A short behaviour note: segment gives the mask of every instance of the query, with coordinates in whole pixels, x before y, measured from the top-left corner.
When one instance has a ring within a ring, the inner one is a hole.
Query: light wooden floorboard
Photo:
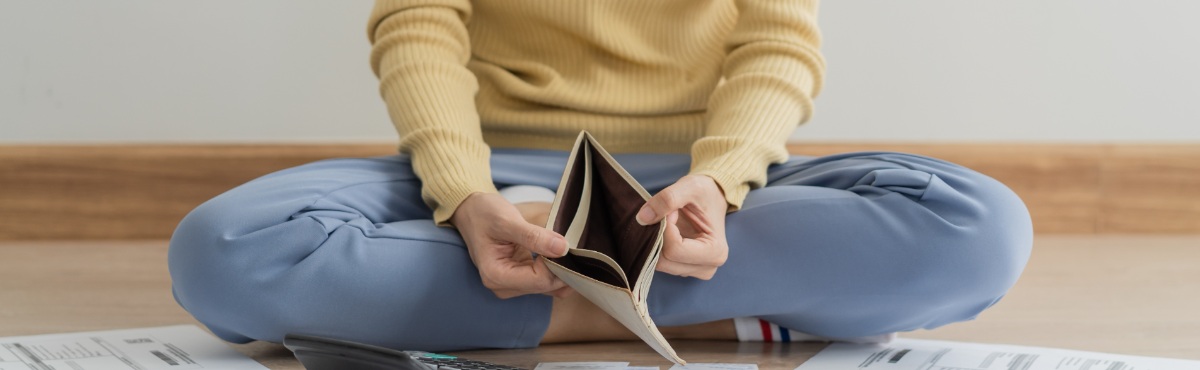
[[[222,145],[189,144],[178,145],[0,146],[0,240],[118,239],[168,239],[180,219],[199,204],[238,185],[271,172],[314,161],[337,157],[359,157],[395,154],[395,146],[374,144]],[[1200,144],[1069,144],[939,143],[911,144],[866,143],[805,143],[788,146],[791,153],[816,156],[858,151],[896,151],[926,155],[963,165],[1003,182],[1021,196],[1030,211],[1038,233],[1200,233]]]
[[[1008,297],[974,321],[946,326],[935,330],[901,334],[908,337],[1046,346],[1142,355],[1200,359],[1200,275],[1200,236],[1038,236],[1029,268]],[[6,336],[196,323],[175,304],[169,293],[165,241],[107,241],[103,242],[0,242],[0,336]],[[642,343],[632,342],[544,346],[536,349],[466,352],[466,357],[523,366],[549,361],[624,359],[639,364],[667,365]],[[792,369],[824,346],[808,342],[790,345],[724,342],[678,341],[674,343],[685,358],[695,362],[759,362],[762,369]],[[234,347],[274,369],[300,369],[284,348],[266,342]]]

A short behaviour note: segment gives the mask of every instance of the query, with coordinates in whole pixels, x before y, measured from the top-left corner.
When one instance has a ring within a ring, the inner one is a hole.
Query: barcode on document
[[[175,360],[169,356],[161,352],[156,350],[152,350],[151,353],[171,366],[176,366],[180,364]]]

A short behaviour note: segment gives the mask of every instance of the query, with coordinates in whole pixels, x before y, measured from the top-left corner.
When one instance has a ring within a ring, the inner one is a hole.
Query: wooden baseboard
[[[1200,144],[920,144],[898,145],[860,144],[793,145],[792,151],[819,155],[861,150],[886,150],[921,154],[944,159],[974,169],[999,180],[1014,190],[1026,203],[1032,215],[1036,232],[1044,233],[1200,233]]]
[[[270,172],[325,158],[384,155],[395,153],[392,145],[132,145],[110,146],[0,146],[0,240],[75,239],[161,239],[169,237],[178,221],[198,204],[237,185]],[[790,146],[795,154],[820,155],[866,150],[899,151],[933,156],[970,167],[1006,183],[1024,199],[1032,213],[1037,233],[1200,233],[1200,145],[1077,144],[915,144],[805,143]]]
[[[378,145],[123,145],[119,146],[16,146],[0,147],[0,216],[0,240],[73,239],[164,239],[169,237],[180,219],[199,204],[235,186],[270,172],[322,159],[335,157],[384,155],[396,152],[392,146]]]

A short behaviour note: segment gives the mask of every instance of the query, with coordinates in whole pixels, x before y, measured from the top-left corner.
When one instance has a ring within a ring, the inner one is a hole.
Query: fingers
[[[461,234],[467,246],[468,253],[478,270],[483,285],[501,298],[509,298],[527,294],[549,293],[554,294],[566,294],[562,290],[566,285],[549,271],[543,263],[534,259],[530,251],[554,257],[565,255],[567,249],[565,239],[557,233],[527,222],[519,210],[505,199],[495,194],[473,193],[457,210],[454,217],[454,224]]]
[[[660,259],[659,263],[656,270],[673,275],[684,277],[693,277],[702,280],[709,280],[714,276],[717,269],[717,267],[685,264],[679,263],[664,259]]]
[[[684,238],[679,231],[678,224],[679,213],[672,213],[668,219],[668,223],[664,238],[663,258],[675,262],[686,264],[719,267],[725,263],[728,257],[728,248],[713,238],[704,236],[697,238]]]
[[[697,232],[708,234],[715,234],[716,232],[712,227],[712,222],[706,217],[704,212],[694,205],[687,205],[679,211],[688,219],[690,223]]]
[[[563,257],[567,252],[567,244],[564,237],[553,231],[527,222],[523,219],[513,221],[496,223],[499,227],[498,236],[505,240],[516,244],[536,253],[552,257]]]
[[[695,239],[683,237],[677,224],[680,212],[675,212],[668,215],[666,220],[667,224],[664,236],[664,245],[662,258],[658,262],[657,270],[674,275],[688,277],[695,277],[704,280],[710,279],[715,275],[715,271],[726,262],[728,255],[728,247],[711,237],[703,237]]]
[[[509,259],[496,259],[479,266],[480,275],[484,285],[500,298],[505,299],[527,294],[569,294],[569,292],[560,292],[567,285],[551,273],[544,263],[532,259],[519,262]]]
[[[656,223],[663,219],[667,215],[685,206],[693,200],[694,193],[688,183],[682,182],[677,182],[660,191],[652,197],[646,203],[639,211],[636,217],[637,222],[643,225],[648,225]]]
[[[724,195],[719,187],[712,178],[702,175],[688,175],[680,178],[677,182],[660,191],[648,200],[636,216],[636,220],[643,225],[653,224],[663,219],[666,215],[686,207],[694,208],[697,214],[702,215],[706,212],[715,212],[724,213],[726,206]],[[710,222],[705,226],[711,226]]]

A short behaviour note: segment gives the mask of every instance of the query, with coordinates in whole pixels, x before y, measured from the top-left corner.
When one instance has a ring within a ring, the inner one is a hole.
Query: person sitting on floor
[[[1005,185],[970,169],[927,156],[890,152],[860,152],[817,157],[789,155],[785,143],[797,125],[809,119],[825,73],[814,0],[667,0],[557,1],[379,0],[370,16],[368,34],[373,46],[370,61],[400,140],[398,155],[321,161],[273,173],[239,186],[199,206],[180,223],[170,242],[169,264],[176,301],[218,336],[230,342],[279,341],[289,332],[329,336],[395,348],[436,351],[530,347],[553,342],[634,339],[630,333],[551,274],[531,253],[560,257],[568,249],[564,237],[542,227],[572,144],[580,130],[589,130],[652,195],[637,218],[643,224],[671,223],[647,306],[668,338],[887,340],[891,334],[969,320],[998,301],[1016,281],[1030,254],[1032,234],[1028,210]],[[703,214],[709,225],[697,225],[677,214],[686,208]]]

